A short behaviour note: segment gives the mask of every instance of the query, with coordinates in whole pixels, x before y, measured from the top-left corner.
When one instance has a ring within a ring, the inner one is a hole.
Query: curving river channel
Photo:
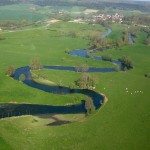
[[[63,106],[42,105],[34,104],[22,104],[6,103],[0,104],[0,118],[4,118],[8,117],[26,115],[31,114],[29,115],[48,114],[66,114],[81,113],[85,113],[85,103],[83,99],[80,104],[71,105]],[[100,108],[100,107],[104,101],[104,96],[94,91],[86,89],[71,89],[67,87],[51,86],[46,85],[37,83],[31,80],[30,66],[25,66],[17,69],[16,70],[14,74],[14,78],[15,80],[19,80],[20,75],[23,74],[25,75],[25,79],[23,83],[30,87],[45,91],[46,92],[57,94],[83,94],[92,98],[96,109]],[[88,50],[90,49],[83,50],[79,49],[81,50],[73,50],[69,52],[70,55],[77,56],[84,58],[92,58],[96,60],[102,61],[102,57],[92,57],[88,54]],[[87,72],[114,72],[116,68],[89,68]],[[75,71],[75,67],[61,66],[45,66],[43,67],[49,69],[64,70]],[[112,63],[114,63],[120,66],[121,68],[121,62],[112,59]],[[110,28],[106,33],[101,36],[104,37],[108,36],[111,32]]]

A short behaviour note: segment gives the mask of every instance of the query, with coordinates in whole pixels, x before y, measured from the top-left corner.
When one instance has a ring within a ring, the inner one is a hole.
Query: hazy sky
[[[150,0],[132,0],[135,1],[150,1]]]

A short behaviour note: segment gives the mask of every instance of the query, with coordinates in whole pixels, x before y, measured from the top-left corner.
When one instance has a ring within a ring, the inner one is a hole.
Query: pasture
[[[149,99],[150,95],[149,91],[150,87],[150,80],[143,75],[150,71],[149,63],[150,65],[150,47],[145,45],[144,46],[145,34],[140,32],[139,32],[134,45],[129,45],[124,47],[120,50],[110,50],[103,52],[96,52],[96,56],[104,54],[112,54],[113,58],[116,59],[123,55],[129,56],[134,62],[134,69],[124,72],[102,73],[92,73],[98,80],[95,91],[105,94],[108,98],[108,102],[93,114],[85,118],[81,114],[78,116],[73,115],[67,116],[56,116],[59,118],[64,119],[68,118],[73,120],[79,120],[74,123],[58,126],[48,126],[47,124],[51,122],[51,119],[44,116],[30,116],[30,115],[19,117],[0,119],[0,150],[13,149],[19,150],[21,149],[28,150],[55,149],[69,150],[71,149],[78,150],[83,149],[90,150],[100,150],[98,149],[106,150],[110,149],[115,150],[135,150],[139,149],[146,150],[150,149],[149,141],[150,137],[150,113],[149,109],[150,103]],[[68,32],[73,28],[78,33],[88,32],[91,33],[95,32],[102,33],[106,30],[100,26],[93,27],[92,25],[59,22],[50,26],[48,29],[44,28],[33,29],[25,31],[6,32],[0,33],[6,40],[0,40],[0,103],[5,103],[9,102],[18,103],[47,104],[45,105],[65,105],[68,103],[78,103],[85,98],[83,95],[71,94],[73,95],[58,95],[44,92],[27,86],[22,83],[12,79],[6,76],[5,73],[7,66],[12,65],[16,68],[29,65],[32,58],[36,57],[40,58],[42,65],[52,65],[75,66],[77,63],[86,64],[90,67],[110,67],[114,66],[112,63],[90,59],[86,59],[68,55],[65,51],[76,49],[84,49],[88,47],[89,40],[78,34],[74,38],[64,34]],[[65,71],[47,70],[41,70],[47,75],[49,80],[56,82],[60,80],[67,86],[79,77],[81,73]],[[112,37],[115,36],[121,36],[121,31],[116,30],[116,24],[112,28]],[[125,27],[120,27],[119,30],[125,30]]]

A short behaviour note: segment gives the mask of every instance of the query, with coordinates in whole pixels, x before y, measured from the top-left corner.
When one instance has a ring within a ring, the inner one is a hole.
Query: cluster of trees
[[[22,20],[1,20],[0,22],[0,26],[1,28],[7,30],[5,29],[10,30],[8,29],[14,30],[18,28],[20,28],[31,25],[35,24],[36,23],[32,21]]]
[[[146,28],[142,27],[140,30],[146,33],[147,35],[146,43],[144,44],[150,45],[150,28]]]
[[[109,48],[115,48],[119,47],[119,48],[125,45],[128,45],[129,43],[129,32],[127,31],[125,32],[123,32],[123,37],[119,38],[115,41],[113,41],[107,38],[103,38],[100,36],[96,35],[91,38],[89,45],[94,49],[101,50],[101,51],[105,50]],[[135,36],[135,33],[130,32],[131,35],[134,36]]]
[[[129,42],[129,36],[131,36],[132,39],[131,40],[132,40],[132,42],[134,42],[134,38],[133,37],[136,37],[136,33],[132,31],[125,31],[125,32],[123,32],[123,36],[122,37],[116,40],[116,46],[119,47],[119,48],[123,46],[128,45],[130,42]],[[130,35],[129,35],[130,34]]]
[[[121,56],[123,57],[119,58],[119,61],[122,62],[122,66],[124,70],[128,70],[133,68],[133,63],[131,59],[126,56]]]
[[[95,77],[88,75],[90,74],[84,73],[83,73],[80,78],[76,81],[76,85],[83,89],[94,89],[96,85],[96,81],[97,83],[96,78],[93,78]]]
[[[105,38],[103,38],[100,36],[93,36],[91,39],[89,44],[93,49],[104,50],[107,48],[111,48],[115,46],[113,42],[109,39]]]
[[[143,15],[138,15],[126,16],[123,18],[123,22],[129,25],[135,24],[136,25],[145,25],[149,26],[150,24],[150,15],[146,14],[148,15],[145,14]]]
[[[39,58],[35,57],[37,58],[33,58],[31,61],[31,62],[30,66],[31,70],[38,70],[42,68],[41,62],[40,62]]]

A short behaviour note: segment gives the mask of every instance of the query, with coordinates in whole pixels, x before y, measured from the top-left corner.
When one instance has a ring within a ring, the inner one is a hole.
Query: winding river
[[[65,106],[55,106],[45,105],[27,104],[8,104],[10,103],[4,104],[0,104],[0,118],[4,118],[7,117],[24,115],[28,114],[33,115],[50,113],[53,114],[66,114],[81,113],[85,113],[84,105],[84,101],[83,100],[81,104],[80,104]],[[73,93],[80,94],[78,93],[86,95],[92,98],[96,109],[98,109],[101,105],[103,103],[104,97],[98,93],[94,91],[86,89],[71,89],[67,87],[51,86],[46,85],[42,84],[39,84],[31,80],[30,66],[26,66],[24,67],[23,67],[16,69],[14,77],[15,80],[19,80],[19,76],[22,74],[24,74],[26,78],[25,79],[23,82],[25,84],[33,88],[34,88],[45,91],[46,92],[57,94],[75,94]],[[68,70],[73,71],[74,68],[72,67],[70,68],[62,66],[44,66],[44,68],[64,70]]]
[[[6,103],[0,104],[0,118],[3,118],[15,116],[28,115],[48,114],[68,114],[81,113],[85,113],[85,102],[83,99],[80,104],[71,105],[63,106],[42,105],[34,104],[24,104]],[[57,94],[83,94],[92,98],[96,109],[100,108],[100,107],[104,101],[104,96],[103,96],[97,92],[91,90],[85,89],[71,89],[67,87],[51,86],[46,85],[37,83],[31,80],[30,66],[25,66],[20,68],[17,68],[14,74],[14,79],[18,81],[21,74],[25,74],[25,79],[23,83],[30,87],[45,91],[46,92]],[[81,50],[73,50],[68,53],[71,55],[76,56],[84,58],[92,58],[99,61],[103,61],[101,57],[92,57],[87,53],[89,49],[83,50],[79,49]],[[44,68],[49,69],[64,70],[75,71],[75,67],[63,66],[44,66]],[[115,68],[89,68],[87,72],[112,72],[116,71]],[[111,33],[111,32],[110,28],[106,33],[102,35],[103,38],[107,36]],[[121,66],[121,62],[112,59],[112,63],[114,63],[120,66]]]

